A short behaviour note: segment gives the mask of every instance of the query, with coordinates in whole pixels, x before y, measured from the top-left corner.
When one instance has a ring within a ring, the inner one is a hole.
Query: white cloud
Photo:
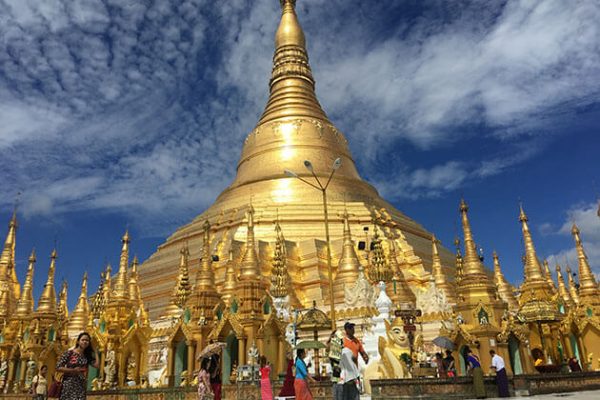
[[[585,251],[589,262],[596,274],[600,273],[600,218],[597,213],[599,205],[594,203],[576,205],[568,211],[564,224],[555,232],[569,240],[569,246],[547,258],[552,262],[564,265],[566,260],[571,265],[572,269],[576,270],[578,261],[575,245],[571,233],[573,222],[578,226]]]

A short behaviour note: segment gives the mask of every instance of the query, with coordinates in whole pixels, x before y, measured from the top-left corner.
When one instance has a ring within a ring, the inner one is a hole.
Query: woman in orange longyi
[[[316,382],[308,373],[307,366],[303,359],[306,356],[305,349],[297,349],[297,356],[295,365],[296,371],[296,376],[294,384],[295,394],[296,395],[295,400],[313,400],[313,397],[309,387],[309,382]]]

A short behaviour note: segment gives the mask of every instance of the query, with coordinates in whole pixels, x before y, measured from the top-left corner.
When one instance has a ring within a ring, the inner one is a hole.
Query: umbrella
[[[204,358],[209,357],[215,354],[219,354],[226,345],[226,343],[222,342],[215,342],[209,344],[199,353],[197,358],[198,360]]]
[[[437,337],[432,341],[436,346],[450,350],[454,350],[455,346],[453,342],[450,338],[442,336],[438,337]]]
[[[326,345],[320,342],[321,341],[311,340],[306,340],[301,342],[295,347],[298,349],[321,349],[326,348]]]

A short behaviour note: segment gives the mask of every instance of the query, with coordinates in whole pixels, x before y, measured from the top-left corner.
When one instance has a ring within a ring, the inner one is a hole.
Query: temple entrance
[[[577,359],[580,363],[582,366],[582,362],[580,354],[579,348],[576,337],[572,334],[569,334],[569,339],[573,352],[573,356],[577,358]]]
[[[238,357],[238,340],[235,335],[233,331],[231,331],[225,340],[227,345],[223,351],[222,370],[222,380],[224,384],[230,384],[230,378],[234,363],[237,365]]]
[[[185,340],[177,342],[175,347],[174,358],[174,384],[176,387],[181,386],[182,377],[182,373],[187,371],[187,346]]]
[[[511,335],[508,341],[508,346],[510,361],[511,368],[514,375],[524,374],[523,371],[519,347],[520,343],[518,339]]]

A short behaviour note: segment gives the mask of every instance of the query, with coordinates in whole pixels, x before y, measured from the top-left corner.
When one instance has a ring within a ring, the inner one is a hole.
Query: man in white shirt
[[[353,359],[353,351],[345,346],[342,351],[340,362],[341,373],[340,378],[343,382],[342,400],[359,400],[360,394],[358,387],[360,376],[359,370]]]
[[[508,381],[507,373],[506,372],[505,363],[502,357],[496,354],[494,350],[490,350],[490,354],[492,357],[492,361],[491,368],[496,371],[496,383],[498,387],[498,391],[499,397],[510,397]]]

